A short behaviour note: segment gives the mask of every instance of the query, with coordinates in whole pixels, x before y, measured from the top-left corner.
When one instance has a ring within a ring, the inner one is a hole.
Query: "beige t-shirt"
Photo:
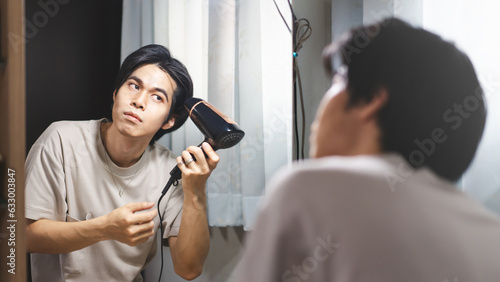
[[[330,157],[304,162],[293,169],[281,172],[273,181],[254,228],[245,244],[245,251],[235,282],[273,282],[278,281],[297,282],[301,281],[370,282],[496,282],[500,281],[500,222],[498,216],[487,210],[480,204],[425,168],[414,170],[398,155],[389,154],[377,156]]]
[[[138,162],[129,168],[122,168],[115,165],[109,158],[102,143],[99,129],[102,119],[89,121],[68,121],[56,122],[49,126],[32,147],[26,161],[26,218],[36,220],[43,218],[58,221],[84,221],[104,215],[128,203],[149,201],[155,203],[155,209],[162,190],[170,177],[169,172],[176,164],[173,154],[167,149],[158,144],[148,146]],[[156,240],[152,237],[146,242],[134,247],[112,240],[103,241],[85,248],[66,254],[55,255],[35,253],[31,255],[33,281],[143,281],[140,272],[156,253]],[[181,185],[171,187],[160,204],[160,210],[163,211],[165,232],[162,237],[177,236],[181,220],[183,197]],[[159,228],[159,216],[154,219],[155,228]],[[125,187],[121,197],[118,191]]]

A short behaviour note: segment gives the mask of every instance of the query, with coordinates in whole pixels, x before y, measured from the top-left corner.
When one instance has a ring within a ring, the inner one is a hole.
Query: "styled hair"
[[[427,166],[440,176],[452,181],[457,181],[472,161],[483,133],[486,117],[486,110],[484,96],[473,66],[468,57],[451,43],[434,34],[419,28],[415,28],[403,21],[395,18],[388,18],[376,24],[355,28],[346,34],[337,42],[325,48],[323,55],[326,71],[333,76],[338,65],[347,66],[347,90],[349,97],[348,108],[369,101],[383,88],[388,92],[388,101],[379,111],[377,121],[381,131],[380,145],[383,152],[398,152],[414,167]]]
[[[193,85],[192,80],[186,67],[179,61],[172,57],[168,49],[163,46],[155,44],[151,44],[142,47],[130,54],[123,62],[118,73],[115,85],[115,92],[122,86],[135,70],[145,65],[151,64],[156,66],[165,72],[176,82],[177,86],[172,97],[172,105],[165,121],[166,122],[175,115],[175,122],[173,126],[166,130],[160,128],[151,141],[151,145],[165,134],[174,131],[184,124],[188,116],[187,110],[183,107],[185,100],[193,96]]]

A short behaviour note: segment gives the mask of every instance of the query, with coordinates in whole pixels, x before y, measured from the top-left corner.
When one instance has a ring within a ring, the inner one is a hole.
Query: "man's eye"
[[[136,90],[139,90],[139,86],[137,84],[131,83],[130,86],[131,87]]]
[[[162,97],[158,95],[154,95],[154,99],[158,101],[162,101]]]

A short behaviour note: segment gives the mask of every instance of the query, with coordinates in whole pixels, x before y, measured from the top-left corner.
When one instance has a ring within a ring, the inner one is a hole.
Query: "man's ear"
[[[384,105],[386,104],[389,98],[389,95],[386,88],[385,87],[381,87],[374,96],[371,101],[366,103],[361,106],[360,107],[360,112],[361,118],[365,120],[375,118]]]
[[[115,90],[113,93],[113,102],[115,102],[116,95],[117,91]]]
[[[168,121],[163,124],[161,128],[164,130],[166,130],[174,126],[175,122],[176,119],[178,115],[177,114],[173,114]]]

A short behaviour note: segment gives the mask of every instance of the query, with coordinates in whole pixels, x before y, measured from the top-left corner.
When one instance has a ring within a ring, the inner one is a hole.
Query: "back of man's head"
[[[383,151],[400,153],[413,167],[428,166],[442,177],[454,181],[462,175],[472,160],[483,132],[486,116],[484,96],[473,67],[468,57],[451,43],[445,41],[436,35],[419,28],[414,28],[400,20],[392,18],[373,25],[353,29],[331,48],[325,51],[325,61],[328,71],[334,71],[334,65],[342,64],[348,67],[348,90],[350,97],[350,106],[368,101],[382,89],[388,90],[389,98],[387,103],[380,111],[378,121],[382,135],[380,144]]]

